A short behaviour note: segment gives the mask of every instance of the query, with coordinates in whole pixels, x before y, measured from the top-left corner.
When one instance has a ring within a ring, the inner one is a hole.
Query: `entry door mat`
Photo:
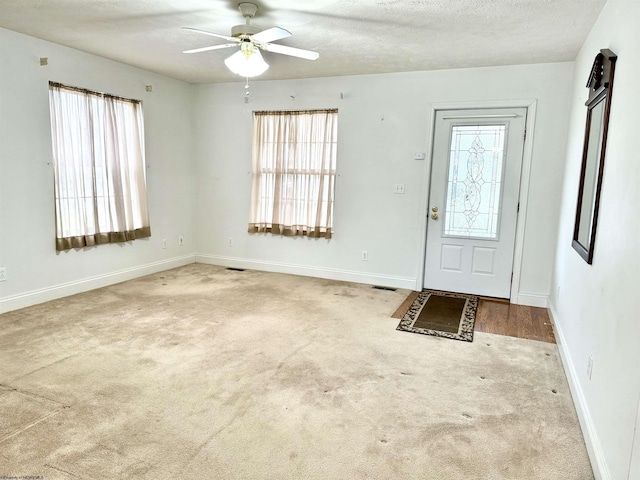
[[[422,290],[417,296],[399,323],[397,330],[423,334],[471,342],[473,341],[474,326],[479,300],[477,296],[428,290]]]

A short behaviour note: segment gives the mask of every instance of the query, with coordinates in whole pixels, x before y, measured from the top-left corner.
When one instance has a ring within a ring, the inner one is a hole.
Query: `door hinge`
[[[525,126],[524,130],[523,139],[526,139],[527,134],[527,130]]]
[[[520,204],[518,201],[517,208],[517,213],[519,213]]]

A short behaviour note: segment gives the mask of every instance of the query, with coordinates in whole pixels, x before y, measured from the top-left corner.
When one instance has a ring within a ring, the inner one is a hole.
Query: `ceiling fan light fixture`
[[[221,34],[190,27],[183,27],[184,29],[206,35],[226,40],[230,43],[187,50],[183,53],[197,53],[236,47],[241,49],[226,59],[225,63],[231,72],[246,78],[254,77],[263,74],[269,67],[262,57],[260,50],[264,50],[273,53],[312,60],[316,60],[320,55],[316,52],[310,51],[279,44],[273,42],[286,38],[291,37],[291,33],[283,28],[277,26],[262,30],[249,23],[256,13],[259,7],[254,3],[241,1],[238,6],[245,20],[245,24],[232,27],[231,36]]]
[[[224,60],[229,69],[234,73],[247,78],[258,76],[265,72],[270,67],[264,60],[258,49],[254,47],[252,52],[248,52],[246,48],[243,48]]]

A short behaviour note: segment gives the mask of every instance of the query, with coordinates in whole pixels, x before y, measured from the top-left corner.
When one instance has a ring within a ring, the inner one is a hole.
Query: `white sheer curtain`
[[[105,243],[120,242],[151,236],[146,197],[143,119],[141,102],[66,86],[51,82],[49,91],[55,187],[56,225],[56,249],[63,250]]]
[[[338,110],[325,110],[264,112],[254,112],[252,197],[249,227],[249,232],[269,232],[273,234],[331,238],[332,232],[333,201],[336,171]]]

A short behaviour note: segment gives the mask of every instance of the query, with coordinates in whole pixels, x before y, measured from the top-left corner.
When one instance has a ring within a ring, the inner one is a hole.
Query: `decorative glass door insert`
[[[443,236],[450,237],[476,238],[490,240],[497,240],[499,236],[499,224],[503,181],[505,146],[507,131],[507,124],[494,124],[490,125],[453,125],[451,131],[446,200],[444,211]]]

